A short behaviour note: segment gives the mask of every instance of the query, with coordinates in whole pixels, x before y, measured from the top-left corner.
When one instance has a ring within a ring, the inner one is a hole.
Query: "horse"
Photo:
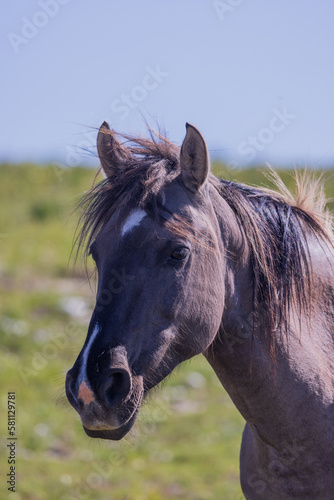
[[[147,138],[116,134],[105,121],[98,131],[97,148],[104,179],[90,189],[82,199],[77,246],[87,255],[92,255],[98,274],[96,303],[82,350],[66,377],[66,392],[69,402],[79,414],[86,434],[93,438],[119,440],[127,434],[135,423],[143,398],[182,362],[202,352],[245,420],[240,453],[240,484],[245,497],[250,500],[309,499],[332,499],[334,494],[334,448],[333,243],[330,216],[324,209],[323,181],[297,172],[298,194],[293,197],[276,174],[276,188],[272,190],[252,187],[215,177],[211,172],[207,144],[198,129],[187,122],[186,134],[181,147],[175,145],[162,134],[151,129]]]

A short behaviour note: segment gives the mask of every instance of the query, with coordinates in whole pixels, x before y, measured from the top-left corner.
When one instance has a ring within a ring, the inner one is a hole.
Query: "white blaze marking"
[[[147,215],[145,211],[141,209],[139,209],[131,213],[125,222],[122,229],[122,236],[124,236],[127,232],[131,231],[134,227],[138,226],[144,217]]]
[[[90,349],[100,330],[98,323],[96,323],[93,331],[87,344],[82,356],[82,362],[80,370],[80,374],[78,379],[80,384],[82,380],[85,380],[88,385],[87,371],[86,373],[87,361]]]

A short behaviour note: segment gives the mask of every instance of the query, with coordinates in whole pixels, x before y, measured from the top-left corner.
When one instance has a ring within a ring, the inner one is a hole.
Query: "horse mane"
[[[282,331],[287,332],[290,308],[294,305],[300,317],[303,311],[310,312],[312,303],[313,274],[308,241],[311,234],[323,246],[333,247],[334,238],[331,227],[331,218],[325,210],[326,201],[323,188],[324,183],[321,177],[312,177],[306,173],[294,173],[298,192],[293,196],[276,173],[271,170],[271,178],[274,182],[276,189],[257,188],[230,181],[220,180],[211,175],[208,180],[218,191],[234,212],[244,231],[251,255],[253,272],[254,306],[253,333],[256,327],[269,332]],[[84,195],[78,206],[81,212],[74,244],[77,246],[77,257],[82,248],[88,256],[90,246],[99,232],[117,210],[121,210],[123,218],[133,209],[139,206],[149,210],[156,216],[158,211],[159,197],[162,187],[176,178],[180,173],[179,157],[180,148],[172,143],[161,133],[149,129],[150,138],[140,138],[117,134],[126,144],[127,149],[130,153],[115,170],[114,175],[100,182]],[[116,135],[114,131],[109,132]]]
[[[314,283],[309,241],[312,237],[324,248],[333,248],[332,218],[325,208],[327,202],[324,192],[324,182],[322,178],[313,176],[307,171],[300,172],[296,171],[294,176],[297,189],[295,196],[290,192],[276,172],[271,170],[270,177],[277,189],[257,188],[223,180],[219,182],[213,180],[213,184],[234,212],[244,231],[249,248],[252,261],[254,300],[253,335],[257,330],[270,333],[272,356],[275,346],[273,332],[288,333],[289,312],[294,305],[301,319],[302,312],[306,312],[309,319],[314,301],[313,287]]]

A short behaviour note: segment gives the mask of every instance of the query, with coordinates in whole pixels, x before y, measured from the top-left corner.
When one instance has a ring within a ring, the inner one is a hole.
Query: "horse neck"
[[[266,441],[275,444],[285,442],[286,436],[281,435],[282,429],[290,428],[292,436],[298,434],[298,412],[302,411],[303,404],[311,416],[313,411],[317,414],[321,404],[324,412],[334,398],[334,393],[331,380],[327,375],[334,370],[329,356],[325,357],[324,353],[329,344],[330,332],[325,330],[322,315],[315,315],[311,326],[306,318],[294,322],[293,311],[291,321],[292,333],[290,337],[278,336],[274,339],[275,357],[272,353],[272,344],[269,333],[265,331],[254,331],[253,323],[254,315],[253,306],[252,265],[247,245],[247,239],[232,210],[224,202],[213,196],[213,205],[221,230],[226,261],[225,285],[226,289],[225,306],[221,326],[213,342],[204,354],[237,407],[246,420],[255,424]],[[271,425],[272,418],[280,422],[273,435]],[[318,340],[315,346],[314,334]],[[292,419],[295,411],[296,421]]]

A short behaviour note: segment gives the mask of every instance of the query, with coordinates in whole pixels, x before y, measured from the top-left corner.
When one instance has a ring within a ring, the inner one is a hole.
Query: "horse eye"
[[[187,248],[181,248],[174,250],[171,254],[169,259],[173,261],[181,261],[185,260],[188,255],[189,251]]]

